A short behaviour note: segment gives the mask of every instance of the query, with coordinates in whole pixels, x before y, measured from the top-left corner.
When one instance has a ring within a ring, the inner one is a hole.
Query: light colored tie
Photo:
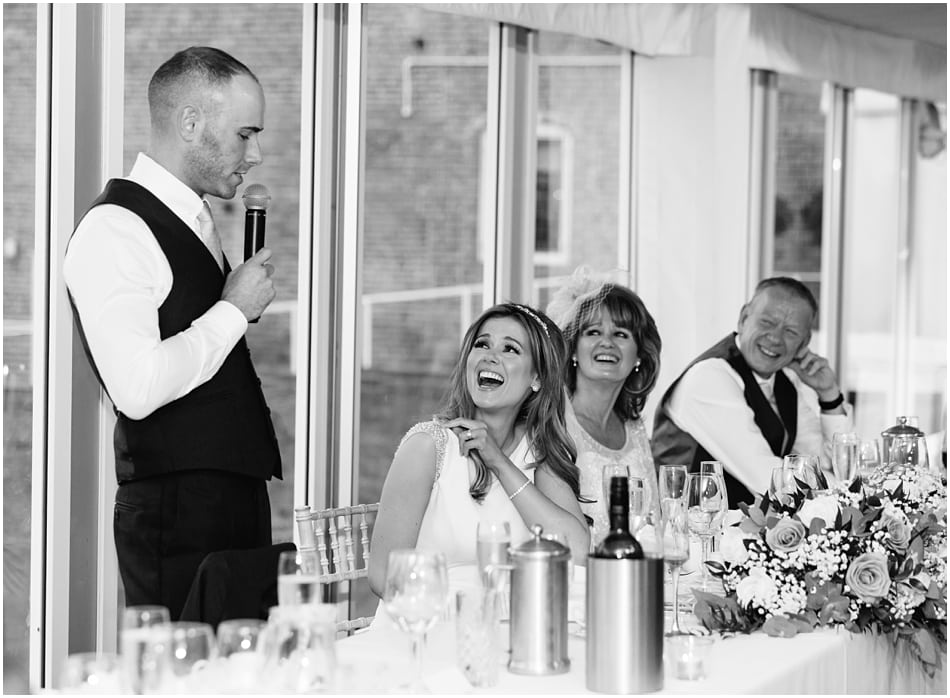
[[[758,384],[761,390],[773,409],[777,414],[777,404],[774,395],[774,388],[771,380],[767,380],[763,381],[759,380]]]
[[[199,235],[202,240],[213,256],[219,268],[223,270],[223,252],[220,237],[216,229],[210,209],[207,201],[203,201],[202,208],[198,215]]]

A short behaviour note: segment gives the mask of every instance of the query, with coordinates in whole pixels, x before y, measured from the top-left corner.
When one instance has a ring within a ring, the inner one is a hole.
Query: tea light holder
[[[669,659],[672,663],[675,677],[682,680],[698,680],[705,677],[704,661],[713,643],[712,638],[692,635],[676,635],[667,638]]]

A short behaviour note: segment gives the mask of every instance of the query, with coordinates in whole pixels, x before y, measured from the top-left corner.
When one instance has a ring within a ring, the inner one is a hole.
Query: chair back
[[[370,523],[379,507],[378,502],[320,510],[304,506],[295,508],[295,516],[299,537],[299,550],[304,551],[311,550],[317,552],[320,565],[319,581],[328,584],[360,579],[368,576],[368,566],[371,554],[369,535]],[[351,632],[369,625],[373,618],[367,617],[340,621],[336,624],[338,631]]]

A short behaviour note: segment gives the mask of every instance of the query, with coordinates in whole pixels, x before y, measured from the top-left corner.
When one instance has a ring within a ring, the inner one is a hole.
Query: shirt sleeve
[[[96,367],[116,408],[129,418],[142,419],[160,407],[186,394],[212,377],[247,329],[247,322],[243,314],[230,303],[219,301],[183,331],[162,341],[159,330],[158,310],[172,287],[172,273],[167,261],[152,233],[140,218],[123,207],[106,204],[96,207],[85,216],[70,241],[64,262],[64,279],[75,304]]]
[[[782,460],[774,455],[754,420],[754,413],[745,400],[742,379],[721,359],[709,359],[695,364],[684,374],[672,395],[668,407],[670,418],[681,429],[692,435],[730,473],[753,493],[762,493],[768,490],[772,468],[781,466]]]

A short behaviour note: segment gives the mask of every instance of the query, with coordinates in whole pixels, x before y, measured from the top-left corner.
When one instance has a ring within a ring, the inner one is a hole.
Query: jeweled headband
[[[549,340],[550,340],[550,334],[547,325],[530,307],[520,304],[515,303],[514,306],[519,308],[535,320],[540,326]]]

